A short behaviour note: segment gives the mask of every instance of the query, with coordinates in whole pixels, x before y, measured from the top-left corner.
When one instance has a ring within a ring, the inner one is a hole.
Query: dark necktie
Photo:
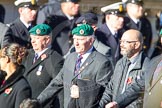
[[[140,21],[138,21],[137,24],[136,24],[138,29],[140,29],[141,23],[140,25]]]
[[[33,63],[35,63],[38,58],[38,54],[36,53],[33,60]]]
[[[76,65],[75,65],[75,75],[78,75],[78,79],[80,79],[81,78],[81,75],[79,74],[79,70],[81,65],[81,61],[83,57],[82,57],[82,55],[79,55],[76,62]],[[78,74],[79,74],[79,75]]]
[[[31,25],[27,28],[28,30],[29,31],[32,27],[32,25]]]
[[[116,33],[115,32],[114,36],[117,43],[117,45],[119,41],[118,38],[118,34]]]
[[[124,80],[123,89],[122,90],[122,94],[124,92],[126,88],[129,75],[129,70],[128,72],[129,68],[130,64],[131,64],[130,60],[127,60],[124,70],[125,78],[123,78]]]
[[[162,59],[159,64],[158,64],[154,73],[153,76],[152,84],[154,84],[157,79],[159,74],[160,74],[161,71],[162,73]]]

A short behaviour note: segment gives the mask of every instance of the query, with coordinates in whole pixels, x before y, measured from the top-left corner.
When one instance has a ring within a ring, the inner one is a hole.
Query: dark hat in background
[[[81,1],[79,0],[62,0],[62,2],[70,2],[77,3]]]
[[[126,4],[130,3],[139,5],[143,6],[143,4],[144,4],[142,0],[127,0],[126,3]]]
[[[72,35],[81,36],[89,36],[93,35],[94,31],[92,27],[90,25],[86,24],[82,24],[76,27],[72,30]]]
[[[78,24],[89,24],[90,25],[99,23],[98,22],[98,18],[96,14],[92,13],[88,12],[90,13],[86,13],[82,15],[77,19],[75,23]]]
[[[125,15],[125,10],[123,4],[123,2],[116,2],[118,3],[114,3],[107,6],[101,8],[101,12],[103,12],[105,14],[111,14],[119,16],[121,16]]]
[[[17,0],[14,2],[15,6],[20,7],[27,7],[32,9],[36,9],[40,6],[37,5],[37,0]]]
[[[31,34],[29,35],[33,35],[40,36],[49,35],[50,34],[52,30],[50,26],[46,24],[39,24],[30,29],[29,33]]]

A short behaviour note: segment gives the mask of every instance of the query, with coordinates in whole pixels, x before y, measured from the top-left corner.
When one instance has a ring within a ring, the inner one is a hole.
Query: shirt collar
[[[83,64],[88,57],[92,52],[93,50],[93,45],[86,53],[81,56],[83,57],[81,61],[81,66]],[[79,57],[79,54],[78,55]]]
[[[30,24],[26,23],[20,16],[20,20],[27,28],[32,25],[31,24],[30,22]]]
[[[67,14],[64,15],[70,20],[73,20],[74,18],[74,16],[71,16]]]
[[[118,32],[116,32],[107,24],[105,25],[107,25],[109,29],[112,34],[113,35],[114,35]]]
[[[131,18],[135,23],[136,25],[140,20],[135,18]]]
[[[38,54],[38,58],[47,50],[51,47],[48,47],[43,50],[37,53]]]
[[[139,54],[133,58],[130,59],[131,64],[137,63],[136,62],[138,59],[140,54]]]

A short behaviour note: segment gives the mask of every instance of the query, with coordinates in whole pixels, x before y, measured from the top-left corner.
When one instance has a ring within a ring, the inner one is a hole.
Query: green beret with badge
[[[31,34],[29,35],[39,35],[37,36],[49,35],[50,34],[52,30],[50,26],[46,24],[39,24],[30,29],[29,33]]]
[[[83,25],[78,26],[72,30],[72,35],[81,36],[89,36],[93,35],[94,31],[92,27],[90,25],[86,24],[81,24]]]

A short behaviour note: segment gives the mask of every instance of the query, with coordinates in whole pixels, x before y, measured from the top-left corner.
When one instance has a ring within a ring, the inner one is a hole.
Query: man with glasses
[[[148,51],[151,45],[152,35],[152,30],[151,25],[149,21],[144,15],[143,1],[141,0],[127,0],[126,4],[126,8],[127,14],[125,18],[124,16],[124,27],[126,30],[130,29],[134,29],[139,30],[142,34],[144,41],[143,46],[144,52],[148,54]],[[149,57],[151,56],[149,55],[148,55]]]
[[[107,86],[102,98],[100,102],[100,107],[103,108],[106,106],[106,108],[109,108],[109,105],[106,105],[107,104],[112,101],[115,100],[121,94],[130,86],[136,81],[134,80],[140,79],[140,76],[145,68],[146,64],[149,60],[142,51],[143,39],[142,35],[139,31],[131,29],[123,33],[120,41],[120,45],[121,51],[120,51],[123,56],[117,63],[112,78]],[[127,108],[141,108],[143,104],[143,99],[142,94],[137,100],[130,104]]]
[[[15,21],[10,24],[10,26],[12,33],[13,36],[12,37],[13,42],[19,43],[19,44],[28,48],[31,48],[30,39],[29,32],[28,32],[31,27],[33,26],[32,23],[35,20],[38,6],[35,0],[16,0],[14,4],[18,7],[18,10],[20,17],[15,20]]]

